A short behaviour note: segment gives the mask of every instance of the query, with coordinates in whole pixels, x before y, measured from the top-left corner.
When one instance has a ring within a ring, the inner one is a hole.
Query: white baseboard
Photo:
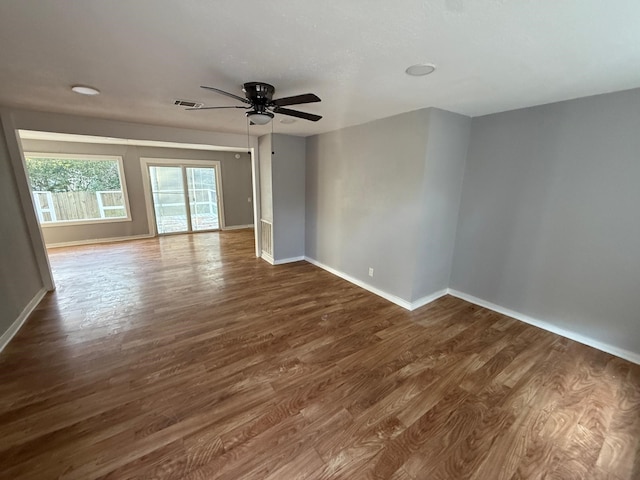
[[[0,352],[2,351],[19,330],[33,311],[36,308],[47,292],[46,288],[42,288],[25,307],[18,317],[0,337]]]
[[[443,289],[439,291],[429,295],[423,297],[413,302],[411,302],[411,306],[410,310],[414,310],[421,307],[426,305],[442,297],[448,293],[448,289]]]
[[[304,260],[337,276],[385,299],[408,310],[412,310],[412,304],[409,302],[397,296],[390,294],[357,279],[345,273],[328,266],[310,257],[304,257]]]
[[[297,256],[299,257],[294,257],[283,259],[275,260],[273,264],[275,265],[279,265],[283,264],[296,262],[305,260],[305,256]]]
[[[624,359],[636,364],[640,364],[640,354],[624,349],[619,348],[566,329],[558,327],[551,323],[531,317],[521,313],[501,306],[453,289],[448,289],[447,293],[453,296],[513,318],[542,329],[564,337]]]
[[[230,230],[249,229],[253,229],[254,228],[254,224],[245,224],[247,225],[242,225],[226,226],[221,230],[225,231]]]
[[[262,260],[263,259],[272,265],[278,265],[295,262],[300,261],[302,261],[306,259],[304,256],[294,257],[283,259],[276,260],[270,255],[264,252],[263,252],[261,256]]]
[[[326,265],[310,257],[303,257],[306,261],[385,299],[408,310],[414,310],[426,305],[447,294],[451,295],[469,302],[515,319],[599,350],[640,365],[640,354],[608,344],[580,334],[574,331],[564,329],[544,320],[537,319],[521,313],[456,290],[448,288],[421,298],[413,302],[409,302],[401,298],[383,291],[351,276]]]
[[[87,245],[104,243],[119,242],[131,240],[143,239],[148,238],[153,238],[154,236],[150,234],[144,234],[140,235],[136,235],[120,237],[115,237],[83,240],[67,242],[55,243],[45,245],[48,248],[54,248]]]

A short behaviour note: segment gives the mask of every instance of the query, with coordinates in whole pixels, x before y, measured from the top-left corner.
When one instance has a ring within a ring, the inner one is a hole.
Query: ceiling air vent
[[[205,104],[201,103],[188,100],[187,100],[178,99],[174,101],[174,105],[183,107],[194,108],[200,108]]]

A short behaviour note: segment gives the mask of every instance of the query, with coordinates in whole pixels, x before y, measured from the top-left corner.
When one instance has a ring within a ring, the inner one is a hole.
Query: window
[[[122,221],[131,220],[124,180],[122,157],[116,156],[25,153],[26,166],[33,195],[33,199],[38,218],[42,226]]]

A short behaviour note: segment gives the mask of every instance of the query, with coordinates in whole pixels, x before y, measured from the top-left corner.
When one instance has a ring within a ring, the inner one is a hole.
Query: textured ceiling
[[[276,85],[276,97],[312,92],[322,97],[322,102],[299,108],[325,117],[316,123],[299,120],[288,126],[275,121],[274,131],[306,136],[417,109],[432,106],[472,116],[640,86],[640,0],[547,0],[333,0],[317,1],[285,0],[139,0],[121,1],[91,0],[0,0],[0,105],[226,132],[245,132],[246,126],[242,110],[187,112],[171,104],[178,98],[200,101],[208,105],[232,105],[232,100],[201,89],[198,85],[210,85],[240,94],[243,81],[264,81]],[[439,67],[432,76],[413,78],[403,72],[408,65],[430,61]],[[93,85],[103,91],[99,97],[84,97],[70,92],[70,84]],[[252,127],[252,133],[262,134],[272,127]]]

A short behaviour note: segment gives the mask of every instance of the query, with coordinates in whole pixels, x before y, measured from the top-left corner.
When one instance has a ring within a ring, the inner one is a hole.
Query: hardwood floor
[[[640,478],[640,367],[455,298],[446,297],[411,313],[305,262],[274,267],[254,257],[250,231],[177,236],[104,245],[55,249],[50,254],[58,289],[48,295],[0,357],[0,477],[4,479],[317,479],[600,479],[623,480]]]

